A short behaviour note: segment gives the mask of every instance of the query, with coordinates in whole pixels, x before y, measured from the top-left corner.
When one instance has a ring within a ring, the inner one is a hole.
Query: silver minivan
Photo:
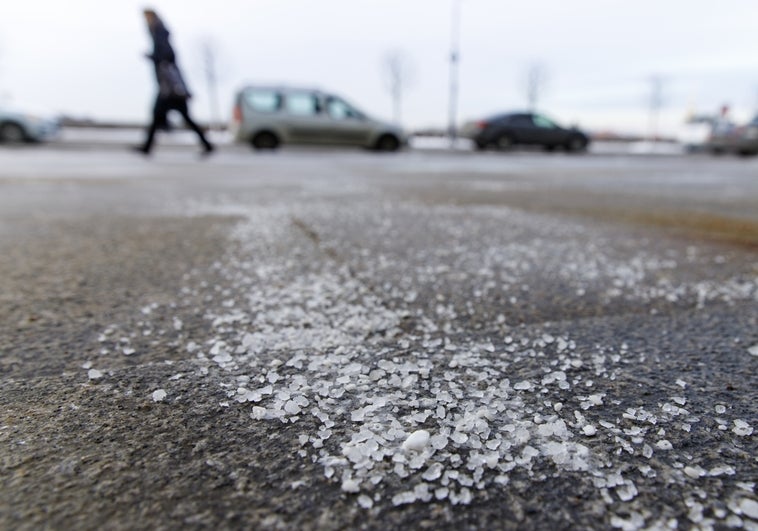
[[[248,143],[256,149],[275,149],[283,144],[360,146],[381,151],[396,151],[406,144],[407,140],[401,128],[395,125],[372,119],[338,96],[315,89],[271,86],[247,86],[238,91],[235,98],[231,126],[231,131],[236,142]]]

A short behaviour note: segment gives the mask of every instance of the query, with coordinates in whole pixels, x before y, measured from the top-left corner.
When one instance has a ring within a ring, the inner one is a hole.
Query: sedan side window
[[[509,125],[517,127],[532,127],[533,125],[532,121],[530,120],[528,116],[524,115],[516,115],[511,118]]]
[[[311,116],[319,114],[321,111],[319,101],[315,94],[307,93],[294,93],[287,96],[286,105],[286,109],[288,113],[299,116]]]
[[[534,115],[533,118],[534,123],[537,127],[549,129],[554,129],[557,127],[552,121],[547,118],[543,116],[538,115]]]

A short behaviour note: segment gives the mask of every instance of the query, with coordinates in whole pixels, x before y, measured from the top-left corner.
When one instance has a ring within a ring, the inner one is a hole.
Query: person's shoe
[[[142,146],[133,146],[132,145],[131,150],[137,153],[139,153],[146,156],[150,154],[150,150],[146,147],[144,145]]]

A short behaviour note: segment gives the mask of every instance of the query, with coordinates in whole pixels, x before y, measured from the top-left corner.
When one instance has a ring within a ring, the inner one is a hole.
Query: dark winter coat
[[[149,29],[153,42],[154,47],[153,52],[149,57],[157,64],[164,61],[175,62],[176,59],[174,51],[169,40],[169,32],[161,21],[158,19]]]
[[[157,20],[155,24],[150,28],[150,32],[153,42],[153,53],[147,56],[154,62],[156,78],[159,89],[159,97],[167,99],[172,98],[188,98],[191,96],[180,71],[176,63],[176,56],[169,39],[169,32],[160,20]]]

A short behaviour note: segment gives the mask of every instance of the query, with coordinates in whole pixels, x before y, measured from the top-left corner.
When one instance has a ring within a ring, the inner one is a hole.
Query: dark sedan
[[[715,123],[711,133],[705,145],[706,150],[714,154],[731,153],[735,153],[744,156],[754,156],[758,155],[758,115],[752,121],[743,126],[736,126],[730,123],[724,124]]]
[[[496,148],[503,150],[509,149],[516,145],[524,145],[541,146],[549,150],[561,148],[571,152],[585,151],[589,143],[589,137],[581,131],[575,128],[563,128],[551,120],[539,114],[531,113],[509,113],[494,116],[483,120],[469,122],[464,125],[461,135],[472,140],[478,149]]]

